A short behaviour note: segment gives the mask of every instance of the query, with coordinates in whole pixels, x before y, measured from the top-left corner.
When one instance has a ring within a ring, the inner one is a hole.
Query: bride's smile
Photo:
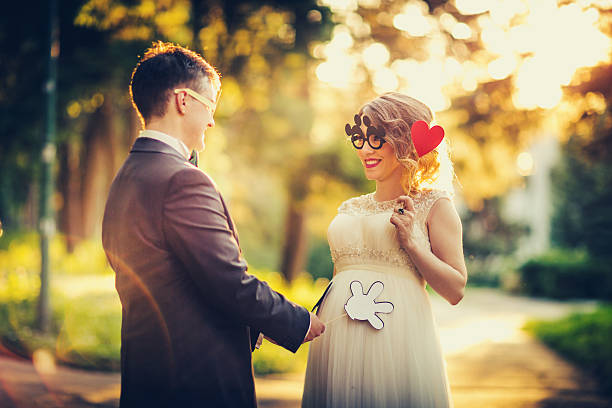
[[[367,168],[373,168],[377,166],[382,160],[383,159],[367,159],[364,161],[366,169]]]
[[[388,179],[392,176],[401,177],[401,163],[397,160],[393,148],[387,143],[383,144],[381,148],[376,150],[373,149],[366,143],[362,149],[356,151],[364,167],[366,179],[373,180],[380,182]]]

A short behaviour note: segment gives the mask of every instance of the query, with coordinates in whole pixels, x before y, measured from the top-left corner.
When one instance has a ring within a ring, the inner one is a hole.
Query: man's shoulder
[[[189,162],[176,157],[177,156],[160,153],[137,153],[131,152],[122,167],[117,174],[115,181],[120,180],[120,184],[125,185],[140,185],[141,188],[167,191],[179,189],[186,186],[199,186],[212,189],[218,192],[217,186],[213,179],[203,171]]]
[[[188,162],[184,162],[179,165],[171,167],[171,179],[173,183],[184,183],[193,184],[191,183],[201,184],[208,186],[218,191],[217,185],[210,175],[199,168]]]
[[[164,178],[173,176],[177,173],[190,169],[197,170],[197,168],[187,161],[183,159],[177,154],[160,151],[150,151],[132,150],[126,159],[120,171],[132,173],[148,174],[156,178],[160,177]]]

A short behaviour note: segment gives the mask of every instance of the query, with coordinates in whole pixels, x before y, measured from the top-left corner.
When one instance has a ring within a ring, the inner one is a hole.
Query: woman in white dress
[[[387,93],[364,105],[354,119],[355,125],[346,125],[346,131],[364,167],[367,179],[376,181],[376,192],[346,200],[340,207],[328,230],[328,238],[334,263],[334,277],[318,311],[319,319],[328,323],[325,334],[311,343],[302,403],[302,407],[351,407],[402,407],[435,408],[452,406],[445,366],[426,288],[427,284],[454,306],[462,299],[467,278],[462,246],[462,226],[449,192],[425,188],[438,174],[443,155],[434,149],[438,143],[430,141],[426,134],[433,117],[430,109],[421,102],[399,93]],[[418,121],[426,128],[416,132],[413,124]]]

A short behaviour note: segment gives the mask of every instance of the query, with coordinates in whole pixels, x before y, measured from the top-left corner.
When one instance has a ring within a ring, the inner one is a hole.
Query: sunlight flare
[[[33,352],[32,359],[33,364],[35,369],[39,374],[44,375],[55,374],[57,370],[54,357],[52,353],[45,349],[38,349]]]
[[[601,31],[604,20],[597,7],[608,7],[600,1],[588,0],[566,4],[553,0],[494,0],[486,2],[475,0],[454,0],[454,4],[460,14],[475,17],[464,21],[447,11],[435,16],[430,14],[427,4],[422,1],[409,1],[393,13],[379,12],[376,19],[380,24],[400,31],[403,36],[419,43],[419,47],[409,52],[394,49],[395,44],[373,37],[379,41],[371,42],[369,21],[358,7],[368,8],[368,1],[346,0],[322,0],[322,4],[331,5],[333,10],[343,10],[345,17],[335,29],[331,41],[314,46],[314,56],[323,60],[316,69],[318,79],[336,88],[347,88],[351,85],[363,83],[368,74],[375,92],[398,89],[433,102],[435,111],[448,109],[451,99],[475,91],[481,84],[511,78],[512,103],[519,109],[554,109],[563,100],[564,88],[570,84],[580,69],[596,66],[609,60],[612,49],[612,40]],[[479,50],[467,46],[477,41],[481,44]],[[359,26],[367,27],[368,35],[363,35]]]
[[[534,170],[534,160],[532,155],[528,152],[521,152],[518,156],[516,161],[517,169],[520,175],[525,177],[533,174]]]

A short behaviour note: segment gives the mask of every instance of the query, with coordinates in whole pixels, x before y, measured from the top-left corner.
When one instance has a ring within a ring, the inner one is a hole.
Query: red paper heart
[[[444,136],[444,131],[442,127],[437,125],[430,129],[428,125],[425,121],[421,120],[414,122],[411,128],[411,137],[416,150],[419,157],[421,157],[433,150],[440,144]]]

